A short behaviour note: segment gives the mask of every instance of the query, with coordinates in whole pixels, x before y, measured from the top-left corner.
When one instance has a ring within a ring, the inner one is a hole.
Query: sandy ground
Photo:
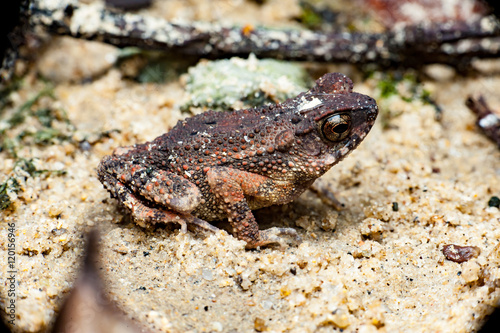
[[[95,170],[100,159],[117,147],[153,139],[174,126],[177,120],[187,116],[179,111],[186,96],[180,78],[164,84],[141,84],[125,79],[117,68],[109,68],[104,59],[112,59],[117,50],[94,43],[55,40],[49,56],[42,56],[37,65],[39,71],[55,72],[54,99],[44,97],[35,106],[63,109],[76,128],[70,140],[56,145],[39,145],[28,142],[19,147],[18,158],[33,159],[36,169],[65,170],[63,175],[20,176],[21,170],[16,173],[22,190],[11,196],[14,203],[10,209],[0,212],[0,252],[2,275],[7,274],[8,223],[15,223],[16,265],[16,332],[44,332],[49,329],[76,277],[84,246],[84,233],[96,225],[101,232],[101,271],[107,284],[107,294],[130,319],[150,330],[162,332],[283,332],[329,332],[342,329],[346,332],[474,332],[500,298],[500,210],[487,206],[491,196],[500,196],[500,150],[477,130],[474,117],[464,104],[467,95],[482,93],[494,108],[500,109],[500,70],[473,78],[459,77],[445,68],[433,67],[428,69],[433,76],[422,84],[442,108],[442,118],[437,121],[434,107],[419,101],[405,102],[397,95],[377,101],[394,115],[386,125],[380,116],[374,128],[358,149],[319,180],[319,184],[334,192],[346,206],[340,212],[326,206],[311,192],[304,193],[296,202],[259,211],[256,216],[263,226],[288,226],[296,228],[304,241],[297,247],[244,251],[244,243],[224,231],[207,237],[171,228],[143,229],[135,225],[97,181]],[[1,116],[5,119],[44,86],[33,70],[11,98],[13,102]],[[360,74],[348,66],[323,66],[322,71],[342,71],[353,79],[356,91],[378,97],[379,73],[363,82]],[[446,244],[479,247],[480,255],[461,264],[447,260],[441,251]],[[14,174],[15,158],[5,150],[0,155],[0,184]],[[83,75],[86,62],[93,62],[92,72],[104,73],[84,84],[66,82]],[[65,67],[74,70],[69,75],[49,60],[62,54],[71,55]],[[3,283],[0,295],[2,307],[8,306],[7,285]],[[19,128],[8,130],[6,135],[13,136],[33,125],[28,121]],[[109,136],[96,139],[104,131],[112,131]],[[500,62],[490,62],[493,67],[499,68]]]

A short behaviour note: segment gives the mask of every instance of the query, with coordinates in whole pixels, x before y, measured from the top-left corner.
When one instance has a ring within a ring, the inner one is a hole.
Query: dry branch
[[[31,0],[28,12],[24,14],[29,18],[30,25],[35,29],[41,27],[54,34],[64,35],[91,40],[97,40],[120,47],[130,46],[209,58],[224,58],[234,56],[246,56],[252,52],[259,57],[267,57],[298,61],[303,60],[326,62],[346,62],[356,64],[374,63],[380,66],[409,66],[416,67],[430,63],[441,63],[461,68],[468,65],[473,58],[488,58],[497,57],[500,53],[500,23],[496,17],[488,16],[474,22],[455,22],[443,24],[426,24],[399,28],[383,33],[325,33],[306,30],[283,30],[258,27],[231,27],[214,24],[197,22],[181,24],[171,23],[162,19],[129,13],[120,13],[109,10],[99,3],[83,4],[73,0]]]
[[[494,112],[491,109],[487,104],[485,99],[482,95],[477,98],[469,97],[466,101],[466,105],[470,110],[474,112],[477,118],[476,125],[481,129],[483,133],[500,147],[500,117]]]
[[[306,30],[285,30],[244,27],[227,27],[215,24],[200,23],[174,24],[161,19],[133,14],[116,13],[108,10],[99,4],[85,5],[67,0],[52,1],[38,0],[31,3],[31,23],[43,26],[55,33],[93,40],[99,40],[121,47],[130,46],[167,51],[172,50],[181,53],[213,58],[247,55],[253,53],[260,57],[270,57],[291,60],[306,60],[332,62],[346,62],[358,64],[371,63],[413,66],[428,63],[443,63],[456,66],[475,57],[497,57],[500,52],[500,23],[493,15],[471,23],[458,22],[409,26],[384,33],[325,33]]]

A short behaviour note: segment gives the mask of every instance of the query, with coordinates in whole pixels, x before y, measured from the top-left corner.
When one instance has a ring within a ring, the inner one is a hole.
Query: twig
[[[168,50],[212,58],[247,55],[252,52],[261,57],[281,58],[291,60],[305,60],[335,62],[346,62],[358,64],[370,63],[413,66],[429,63],[442,63],[458,66],[474,57],[494,57],[500,55],[500,24],[494,16],[485,17],[473,23],[459,22],[410,26],[385,33],[334,33],[328,34],[306,30],[283,30],[247,27],[226,27],[215,24],[192,23],[188,24],[173,24],[161,19],[133,14],[114,13],[106,9],[99,3],[87,5],[68,0],[34,0],[31,9],[31,23],[43,26],[56,33],[80,38],[103,41],[120,47],[135,46],[147,49]]]
[[[304,60],[324,62],[346,62],[356,64],[374,63],[380,66],[407,66],[416,67],[430,63],[441,63],[461,68],[468,65],[473,58],[491,58],[500,56],[500,22],[492,15],[471,23],[457,22],[441,24],[429,24],[399,28],[385,33],[325,33],[306,30],[281,30],[247,26],[243,27],[230,27],[214,24],[197,22],[182,24],[171,23],[157,18],[127,13],[119,13],[106,9],[101,3],[83,4],[73,0],[31,0],[29,11],[25,13],[32,27],[42,27],[55,34],[105,42],[120,47],[132,46],[201,57],[216,58],[247,55],[253,53],[260,57],[267,57],[291,60]]]
[[[477,118],[476,122],[477,126],[481,129],[486,136],[496,143],[500,149],[500,117],[492,111],[486,102],[483,96],[479,96],[477,99],[470,96],[466,101],[466,106],[472,111],[476,114]]]

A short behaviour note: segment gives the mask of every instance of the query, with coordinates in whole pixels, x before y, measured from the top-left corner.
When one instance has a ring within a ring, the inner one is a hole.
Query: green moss
[[[377,86],[378,94],[378,98],[380,106],[380,117],[383,128],[389,128],[392,120],[398,117],[403,113],[399,110],[392,110],[384,106],[384,101],[391,98],[398,98],[407,103],[412,103],[419,101],[424,104],[431,105],[436,109],[436,119],[440,118],[441,109],[432,99],[429,91],[425,90],[421,84],[413,73],[406,73],[402,75],[393,72],[389,73],[384,73],[382,78],[378,80]]]
[[[342,27],[348,30],[352,29],[357,30],[354,23],[345,15],[350,16],[344,8],[341,4],[332,1],[312,0],[300,0],[299,4],[301,8],[301,12],[296,19],[304,26],[308,29],[313,30],[320,30],[328,32],[335,31]]]
[[[183,74],[187,71],[188,67],[193,65],[198,59],[192,56],[188,56],[180,57],[176,54],[157,51],[144,50],[134,47],[128,47],[121,50],[118,56],[117,67],[121,69],[124,76],[135,80],[141,83],[163,83],[173,81],[178,79],[179,75]]]
[[[187,58],[186,61],[177,59],[173,59],[170,57],[162,57],[150,60],[142,69],[137,77],[137,81],[141,83],[163,83],[170,82],[176,80],[179,76],[187,71],[188,65],[192,64]]]
[[[46,87],[22,105],[4,121],[8,126],[0,131],[0,151],[5,151],[15,158],[17,157],[17,150],[20,145],[29,143],[22,140],[29,137],[33,138],[32,143],[44,145],[58,143],[71,139],[74,128],[64,110],[50,108],[43,108],[35,109],[35,105],[42,97],[47,96],[54,100],[53,91],[51,87]],[[12,129],[23,125],[29,117],[35,118],[38,123],[33,127],[37,130],[32,130],[33,126],[29,126],[14,137],[8,137],[7,132]]]
[[[21,182],[28,177],[53,176],[57,176],[66,174],[66,170],[58,170],[38,169],[35,164],[33,158],[29,159],[21,158],[15,162],[11,176],[4,182],[0,184],[0,210],[7,210],[13,203],[11,196],[18,193],[21,189]]]
[[[396,86],[398,82],[392,78],[387,78],[379,81],[377,86],[380,91],[380,98],[388,98],[393,95],[397,95],[398,93]]]
[[[69,140],[72,138],[59,130],[51,128],[43,128],[33,133],[34,142],[37,144],[47,145],[56,143],[58,141],[62,141]]]
[[[53,122],[56,121],[60,121],[64,122],[68,125],[70,123],[69,119],[65,111],[48,108],[44,108],[36,110],[32,113],[34,117],[36,117],[42,126],[51,128],[53,126]]]
[[[9,177],[6,181],[0,184],[0,210],[4,210],[8,209],[11,205],[13,203],[9,194],[9,192],[15,193],[19,193],[20,187],[19,182],[13,177]]]
[[[22,189],[22,185],[27,178],[34,177],[63,175],[67,171],[61,170],[38,169],[33,158],[22,158],[18,156],[17,151],[23,145],[37,144],[44,145],[58,143],[65,140],[71,141],[74,128],[69,119],[66,113],[62,110],[49,107],[43,108],[36,108],[40,99],[45,96],[55,99],[52,88],[48,86],[36,94],[8,116],[5,116],[1,123],[3,127],[0,131],[0,151],[13,157],[15,161],[12,172],[5,182],[0,184],[0,210],[5,210],[11,207],[13,198]]]
[[[306,27],[310,29],[317,29],[322,26],[321,25],[323,21],[321,15],[309,4],[302,2],[301,3],[302,11],[300,16],[299,19],[302,24]]]
[[[19,158],[14,165],[14,172],[21,170],[27,173],[29,176],[34,177],[45,175],[47,176],[54,175],[62,175],[66,174],[66,170],[55,170],[41,169],[37,169],[33,158],[28,159],[24,158]]]
[[[211,109],[216,110],[232,110],[237,108],[258,106],[267,103],[277,103],[292,97],[307,89],[311,82],[307,72],[298,65],[271,59],[258,60],[255,56],[251,55],[248,59],[235,58],[215,61],[204,61],[189,69],[186,82],[186,89],[190,99],[180,108],[184,111],[203,110]]]
[[[52,87],[47,87],[39,92],[33,97],[24,103],[7,121],[12,127],[23,123],[26,117],[28,112],[30,111],[33,106],[41,97],[48,96],[54,99],[53,91]]]
[[[11,157],[17,158],[17,148],[19,145],[18,140],[14,140],[10,138],[6,137],[4,137],[0,142],[0,152],[4,151],[8,153]]]

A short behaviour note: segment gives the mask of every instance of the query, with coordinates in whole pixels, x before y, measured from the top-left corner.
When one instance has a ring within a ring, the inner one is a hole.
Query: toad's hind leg
[[[218,231],[219,229],[205,221],[198,218],[188,213],[181,213],[171,210],[148,206],[141,201],[133,192],[122,183],[107,173],[100,173],[99,177],[104,185],[112,195],[120,201],[122,205],[129,209],[134,220],[139,225],[146,228],[159,222],[164,223],[175,223],[181,225],[181,232],[186,232],[188,227],[205,231],[214,232]]]
[[[113,192],[114,185],[117,181],[126,186],[130,192],[148,200],[154,205],[165,207],[179,213],[190,213],[202,202],[203,198],[197,186],[186,179],[174,173],[164,170],[151,168],[137,163],[132,163],[119,156],[111,155],[113,156],[106,156],[101,162],[98,167],[97,173],[100,180],[109,191]],[[111,178],[115,178],[114,182]]]

